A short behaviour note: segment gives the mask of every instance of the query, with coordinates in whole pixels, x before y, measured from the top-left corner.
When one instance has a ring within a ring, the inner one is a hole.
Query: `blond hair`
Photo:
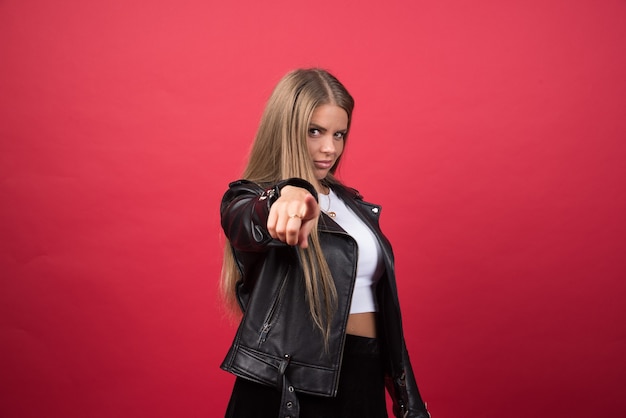
[[[348,132],[354,106],[354,100],[343,85],[331,73],[321,69],[300,69],[288,73],[278,83],[266,104],[243,177],[259,184],[271,184],[284,179],[296,177],[306,180],[312,184],[317,184],[307,146],[307,133],[313,112],[318,106],[328,104],[336,105],[344,109],[348,116]],[[302,262],[307,299],[312,320],[321,331],[327,343],[330,330],[330,320],[336,308],[337,294],[333,279],[323,254],[315,225],[309,237],[309,247],[305,249],[298,248]],[[236,299],[236,285],[241,278],[228,241],[225,247],[221,278],[221,289],[227,305],[232,310],[238,310]],[[333,177],[339,162],[339,158],[324,181],[331,184],[338,181]]]

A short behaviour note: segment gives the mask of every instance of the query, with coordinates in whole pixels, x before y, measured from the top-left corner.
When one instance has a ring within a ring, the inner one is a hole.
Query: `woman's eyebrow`
[[[309,128],[314,128],[324,132],[328,130],[327,129],[315,123],[310,123],[309,126]]]

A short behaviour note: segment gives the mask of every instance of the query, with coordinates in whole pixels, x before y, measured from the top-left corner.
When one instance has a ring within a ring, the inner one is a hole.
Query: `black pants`
[[[346,340],[337,397],[333,398],[302,394],[298,394],[300,405],[300,418],[387,418],[383,369],[377,339],[348,335]],[[256,383],[237,377],[226,413],[226,418],[278,418],[281,394],[276,388]]]

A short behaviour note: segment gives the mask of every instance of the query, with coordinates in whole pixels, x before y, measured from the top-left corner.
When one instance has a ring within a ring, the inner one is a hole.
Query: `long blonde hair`
[[[348,133],[355,101],[347,90],[335,77],[325,70],[319,69],[301,69],[290,72],[282,78],[273,91],[266,106],[250,153],[249,160],[242,177],[260,184],[270,184],[285,179],[295,177],[306,180],[313,184],[317,184],[307,146],[307,133],[313,112],[318,106],[326,104],[336,105],[344,109],[348,116]],[[309,247],[305,249],[298,248],[302,262],[307,299],[312,320],[321,331],[327,343],[330,330],[330,322],[337,303],[337,294],[333,279],[321,249],[316,224],[309,237]],[[236,285],[241,278],[228,241],[225,246],[221,278],[221,290],[227,305],[232,311],[240,311],[236,299]],[[339,158],[325,180],[329,183],[337,183],[333,175],[339,163]]]

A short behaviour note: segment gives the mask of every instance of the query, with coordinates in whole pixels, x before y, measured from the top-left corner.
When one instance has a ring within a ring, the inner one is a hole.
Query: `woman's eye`
[[[312,136],[319,136],[320,132],[320,130],[315,128],[310,128],[309,131],[309,135]]]
[[[345,135],[345,132],[338,132],[336,133],[335,134],[335,138],[338,139],[344,139]]]

